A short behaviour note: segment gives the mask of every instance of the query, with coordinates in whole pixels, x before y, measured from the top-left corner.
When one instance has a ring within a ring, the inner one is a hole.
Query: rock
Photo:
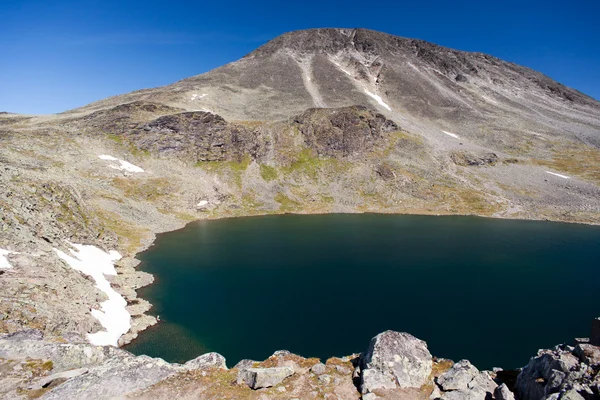
[[[593,319],[592,323],[590,339],[590,344],[597,346],[600,346],[600,317]]]
[[[124,398],[126,394],[149,387],[175,373],[183,370],[180,366],[170,364],[161,359],[154,359],[147,356],[134,357],[133,355],[126,355],[121,357],[113,357],[97,367],[90,368],[88,372],[70,379],[49,391],[44,395],[44,399],[49,400],[75,399],[82,400],[89,399]]]
[[[538,351],[537,356],[532,358],[518,376],[515,386],[515,391],[521,400],[546,400],[554,398],[558,399],[569,398],[573,399],[586,398],[594,398],[594,385],[593,380],[596,373],[587,363],[596,363],[598,359],[598,348],[588,344],[579,344],[575,347],[564,345],[557,346],[553,349]]]
[[[380,399],[380,397],[373,393],[362,394],[362,400],[373,400]]]
[[[322,363],[317,363],[311,367],[310,371],[316,375],[320,375],[326,372],[326,366]]]
[[[236,368],[240,370],[251,368],[253,368],[252,367],[256,361],[248,359],[244,359],[240,361],[232,368]]]
[[[378,389],[389,389],[419,387],[428,382],[432,369],[432,357],[425,342],[420,340],[409,334],[391,331],[387,331],[375,336],[372,340],[364,358],[362,359],[361,388],[362,393],[368,393]]]
[[[463,151],[452,152],[450,156],[452,160],[456,165],[465,166],[478,166],[493,165],[497,163],[499,159],[495,153],[486,153],[476,154]]]
[[[437,380],[437,384],[443,393],[439,398],[443,400],[466,399],[478,400],[491,399],[497,387],[496,383],[492,380],[488,372],[485,371],[481,372],[467,360],[463,360],[453,365],[452,368],[440,376]]]
[[[396,178],[396,175],[390,166],[384,163],[381,164],[380,164],[375,168],[375,172],[384,180],[390,180]]]
[[[387,119],[381,114],[375,112],[363,106],[350,106],[338,108],[313,108],[309,109],[294,119],[308,146],[316,150],[317,154],[321,156],[334,156],[345,157],[362,154],[383,140],[384,134],[400,129],[393,121]]]
[[[443,391],[459,390],[457,389],[467,388],[467,386],[479,373],[478,369],[471,364],[468,360],[462,360],[457,363],[448,371],[438,378],[437,383]]]
[[[588,365],[593,366],[600,366],[600,347],[589,344],[578,344],[575,348],[573,352],[580,360]]]
[[[503,383],[495,389],[494,394],[495,400],[515,400],[514,394],[509,390],[507,386]]]
[[[323,374],[318,377],[318,381],[323,384],[327,385],[331,383],[332,378],[331,376],[326,374]]]
[[[76,369],[65,371],[50,375],[43,378],[31,385],[29,389],[33,389],[33,390],[45,388],[47,387],[55,381],[61,380],[65,380],[79,376],[87,373],[90,370],[87,368],[79,368]]]
[[[293,369],[289,367],[277,367],[275,368],[250,368],[242,370],[238,373],[237,382],[239,384],[244,383],[253,389],[257,389],[275,386],[294,373]]]
[[[183,366],[191,370],[203,369],[216,368],[223,369],[227,370],[226,362],[225,358],[221,355],[215,352],[204,354],[196,358],[185,363]]]

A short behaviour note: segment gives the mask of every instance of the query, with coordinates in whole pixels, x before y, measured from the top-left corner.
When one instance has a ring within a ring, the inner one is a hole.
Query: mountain
[[[66,264],[73,243],[95,247],[84,250],[115,261],[114,249],[122,255],[108,284],[126,302],[125,308],[132,317],[130,330],[118,340],[123,345],[157,320],[146,314],[151,305],[137,296],[136,289],[152,282],[152,275],[136,270],[135,254],[151,244],[156,233],[173,230],[197,219],[277,213],[378,212],[382,213],[465,214],[504,218],[542,219],[595,224],[600,223],[600,103],[533,70],[483,54],[458,51],[417,40],[361,29],[316,29],[283,34],[238,61],[171,85],[124,94],[56,115],[36,116],[0,113],[0,293],[0,331],[11,334],[37,328],[49,340],[85,343],[87,334],[107,328],[91,314],[107,296],[104,277],[85,275]]]

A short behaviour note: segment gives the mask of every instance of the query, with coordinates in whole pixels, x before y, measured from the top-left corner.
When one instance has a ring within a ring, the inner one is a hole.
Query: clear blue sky
[[[24,113],[54,113],[77,107],[106,97],[139,89],[163,85],[204,72],[238,59],[275,36],[291,30],[320,27],[364,27],[406,37],[418,38],[461,50],[484,52],[540,71],[595,98],[600,100],[600,0],[445,1],[424,0],[420,1],[325,1],[266,1],[214,0],[210,1],[102,0],[59,1],[53,0],[0,0],[0,110]]]

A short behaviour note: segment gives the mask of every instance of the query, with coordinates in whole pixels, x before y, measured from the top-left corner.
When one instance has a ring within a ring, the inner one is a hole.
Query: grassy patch
[[[269,182],[276,179],[278,175],[277,170],[273,167],[264,164],[260,164],[260,174],[263,179],[267,182]]]
[[[292,200],[280,192],[275,196],[274,200],[280,204],[280,211],[286,212],[299,210],[298,209],[300,208],[301,204],[297,202]]]
[[[174,188],[170,179],[164,178],[152,178],[145,180],[138,180],[118,177],[111,180],[114,186],[122,190],[126,197],[140,200],[153,201],[163,196],[166,196],[172,193]]]
[[[123,221],[117,214],[107,211],[97,211],[96,215],[102,221],[104,226],[109,230],[113,232],[118,236],[120,244],[127,250],[128,254],[133,254],[142,246],[142,241],[145,237],[148,231],[141,227]]]
[[[338,174],[346,171],[349,167],[350,163],[346,161],[342,161],[331,157],[319,157],[312,149],[306,148],[292,156],[292,162],[287,166],[280,169],[285,175],[297,173],[313,180],[317,180],[319,176],[319,173],[332,174]]]
[[[564,172],[568,174],[574,175],[600,185],[600,150],[592,147],[573,143],[565,145],[557,145],[552,150],[552,160],[547,160],[535,159],[533,163],[553,169],[560,172]]]
[[[194,165],[205,170],[205,171],[217,174],[221,176],[228,176],[235,182],[238,187],[242,187],[242,174],[248,167],[252,161],[251,157],[247,153],[240,161],[199,161]]]

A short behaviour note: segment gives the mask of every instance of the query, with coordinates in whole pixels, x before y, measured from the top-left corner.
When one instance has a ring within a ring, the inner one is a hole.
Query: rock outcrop
[[[432,370],[432,357],[425,342],[420,340],[409,334],[390,331],[386,331],[373,338],[365,355],[361,360],[361,391],[365,394],[380,389],[391,389],[418,388],[427,383]]]
[[[531,359],[518,376],[515,387],[520,399],[525,400],[587,399],[595,399],[600,398],[600,347],[585,343],[580,343],[575,346],[563,344],[551,349],[540,350],[537,355]]]
[[[362,154],[374,147],[377,143],[381,143],[385,133],[399,130],[397,125],[383,116],[363,106],[352,106],[335,109],[319,108],[310,109],[294,119],[308,146],[315,149],[320,156],[349,157]]]

